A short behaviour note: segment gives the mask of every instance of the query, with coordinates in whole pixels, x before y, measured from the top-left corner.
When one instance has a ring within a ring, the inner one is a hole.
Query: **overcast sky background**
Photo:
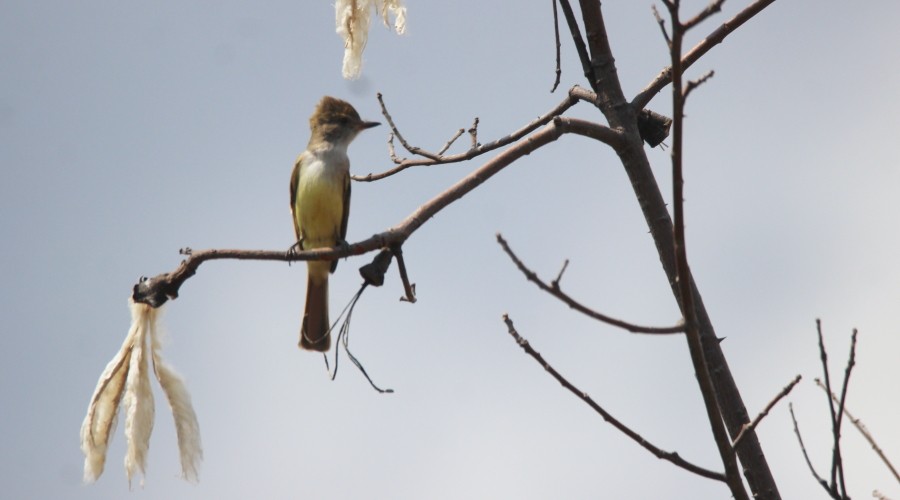
[[[175,269],[181,248],[287,249],[293,240],[287,185],[293,162],[308,140],[308,115],[325,93],[350,100],[365,118],[382,120],[374,93],[381,91],[395,120],[411,143],[434,150],[478,115],[481,142],[500,137],[549,110],[583,77],[570,39],[563,38],[562,87],[553,95],[554,45],[550,2],[408,2],[408,33],[400,38],[373,24],[360,81],[341,79],[342,40],[334,33],[334,6],[328,1],[81,2],[5,0],[0,4],[0,293],[0,496],[7,498],[273,498],[703,498],[730,498],[726,486],[694,476],[646,453],[552,380],[508,335],[500,315],[508,311],[522,335],[573,383],[652,442],[705,467],[721,471],[683,338],[634,336],[578,315],[525,281],[494,241],[501,231],[526,263],[549,280],[570,260],[562,286],[573,296],[607,314],[645,324],[671,325],[679,315],[625,172],[607,147],[569,136],[519,161],[426,223],[403,248],[419,302],[398,302],[402,289],[394,266],[384,288],[367,290],[355,311],[352,347],[376,382],[397,392],[379,396],[349,364],[330,382],[320,357],[296,348],[306,278],[304,265],[222,261],[205,263],[166,310],[167,358],[186,379],[200,421],[205,455],[198,485],[181,481],[172,417],[159,391],[145,487],[127,491],[121,419],[100,481],[83,486],[79,429],[97,378],[121,344],[130,323],[127,299],[137,278]],[[805,378],[790,396],[815,465],[825,474],[831,450],[827,404],[812,379],[820,375],[814,320],[822,317],[835,378],[841,378],[852,328],[861,330],[848,403],[896,463],[900,462],[900,200],[900,98],[898,2],[828,2],[780,0],[739,30],[688,71],[691,78],[713,68],[717,76],[690,97],[686,127],[686,208],[689,261],[748,409],[754,415],[798,373]],[[348,240],[357,241],[384,230],[494,155],[466,163],[412,170],[376,183],[354,185]],[[617,1],[603,6],[619,73],[629,99],[666,65],[666,50],[647,3]],[[759,435],[784,498],[825,498],[803,461],[784,400],[759,427]],[[900,486],[849,424],[842,445],[851,495],[865,499],[874,488],[900,499]],[[387,169],[386,126],[361,135],[350,150],[354,174]],[[365,256],[342,261],[331,281],[333,316],[356,290]],[[730,0],[722,13],[695,30],[687,47],[747,4]],[[649,152],[665,197],[671,199],[668,153]],[[570,115],[603,120],[597,111],[581,103]],[[669,114],[665,91],[649,107]]]

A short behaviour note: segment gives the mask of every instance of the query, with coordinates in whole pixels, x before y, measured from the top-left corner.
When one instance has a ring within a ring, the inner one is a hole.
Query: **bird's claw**
[[[295,242],[286,252],[285,255],[289,265],[289,267],[297,253],[302,250],[302,240]]]

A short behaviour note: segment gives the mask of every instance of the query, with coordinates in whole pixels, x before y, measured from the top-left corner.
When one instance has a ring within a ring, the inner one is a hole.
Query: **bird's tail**
[[[300,340],[299,344],[302,349],[324,352],[328,351],[330,347],[329,318],[328,309],[328,275],[327,270],[323,276],[318,276],[310,265],[307,288],[305,310],[302,321]]]

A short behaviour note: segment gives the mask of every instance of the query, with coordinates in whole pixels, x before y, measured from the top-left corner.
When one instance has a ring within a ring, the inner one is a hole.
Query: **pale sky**
[[[367,290],[355,311],[351,346],[376,382],[397,392],[378,395],[347,362],[330,382],[320,356],[297,349],[306,267],[281,263],[220,261],[204,264],[166,307],[166,357],[186,379],[200,423],[205,455],[198,485],[181,480],[172,416],[159,390],[145,485],[129,492],[124,472],[123,419],[109,449],[106,471],[96,484],[83,485],[79,430],[97,379],[129,329],[128,297],[137,278],[175,269],[181,248],[287,249],[293,242],[287,186],[294,159],[308,141],[308,116],[322,94],[350,100],[364,118],[383,121],[374,94],[382,92],[396,122],[411,143],[434,150],[478,115],[482,143],[504,135],[554,107],[583,76],[570,39],[563,38],[563,79],[557,94],[548,93],[555,73],[551,2],[408,2],[408,33],[401,38],[373,24],[360,81],[341,79],[342,40],[335,34],[332,2],[161,2],[5,0],[0,8],[0,272],[6,281],[0,292],[0,497],[11,498],[121,499],[366,498],[417,499],[505,498],[726,499],[728,489],[659,460],[626,438],[565,390],[512,341],[500,316],[509,312],[521,334],[575,385],[656,445],[707,468],[721,470],[683,338],[634,336],[577,314],[528,283],[494,242],[500,231],[528,265],[549,281],[570,260],[562,285],[569,294],[605,313],[642,324],[669,325],[679,315],[628,179],[607,146],[569,136],[524,158],[427,222],[403,248],[419,302],[405,304],[395,266],[383,288]],[[688,72],[692,78],[714,68],[716,76],[689,98],[686,123],[685,188],[689,261],[749,412],[754,415],[798,373],[805,379],[762,423],[758,434],[784,498],[825,498],[807,470],[793,433],[787,403],[793,402],[814,463],[825,474],[831,448],[827,401],[812,380],[820,375],[814,319],[822,317],[834,378],[842,375],[852,327],[861,331],[847,406],[862,419],[890,457],[900,464],[900,200],[900,131],[898,2],[826,2],[780,0],[735,33]],[[354,183],[348,239],[356,242],[395,225],[423,203],[494,155],[466,163],[415,169],[376,183]],[[647,1],[603,3],[617,67],[629,99],[665,67],[667,54]],[[900,487],[855,430],[847,425],[842,443],[851,496],[866,499],[874,489],[900,499]],[[385,126],[361,134],[349,150],[354,174],[389,169]],[[357,289],[365,256],[343,260],[330,281],[333,317]],[[653,149],[649,155],[666,198],[671,199],[669,154]],[[688,47],[747,4],[734,0],[691,35]],[[569,115],[603,121],[600,113],[582,103]],[[665,90],[648,107],[669,114]],[[464,136],[453,152],[469,147]]]

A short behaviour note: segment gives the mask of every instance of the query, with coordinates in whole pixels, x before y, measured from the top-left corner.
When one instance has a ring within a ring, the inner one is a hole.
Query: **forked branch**
[[[681,333],[685,330],[683,325],[678,325],[667,327],[654,327],[638,325],[614,318],[591,309],[576,301],[559,288],[559,278],[551,284],[547,284],[528,268],[524,264],[511,249],[505,239],[498,233],[496,237],[499,244],[517,267],[525,276],[528,280],[534,283],[541,289],[563,302],[573,309],[601,322],[624,329],[633,333],[654,334],[668,334]]]
[[[398,165],[378,174],[371,173],[361,176],[351,176],[354,181],[368,182],[377,181],[398,173],[408,168],[420,166],[429,166],[467,161],[486,153],[514,143],[560,116],[571,107],[582,100],[592,102],[596,101],[596,96],[590,91],[575,85],[568,93],[565,99],[548,112],[508,135],[485,144],[477,144],[477,119],[468,131],[472,139],[472,144],[469,150],[462,153],[450,155],[429,153],[424,159],[400,159],[396,155],[390,142],[391,158]],[[398,136],[399,132],[392,119],[387,119],[393,135]],[[422,148],[412,148],[417,151],[423,151]]]
[[[720,43],[729,35],[742,25],[775,1],[776,0],[757,0],[730,19],[726,21],[681,57],[681,63],[682,69],[687,69],[715,46]],[[658,93],[668,84],[672,82],[672,66],[664,69],[642,90],[632,99],[631,104],[635,109],[643,109],[652,99]]]

